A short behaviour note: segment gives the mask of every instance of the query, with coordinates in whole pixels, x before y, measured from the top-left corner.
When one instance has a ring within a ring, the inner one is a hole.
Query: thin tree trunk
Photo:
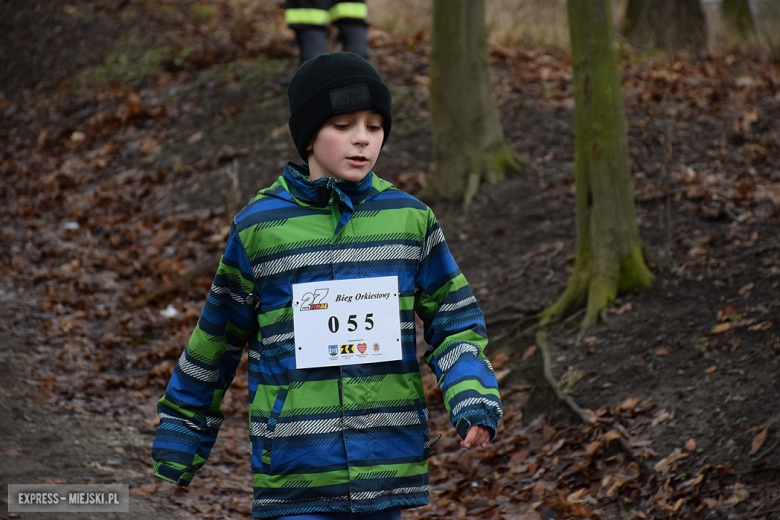
[[[726,25],[734,36],[738,39],[744,41],[756,34],[755,24],[748,0],[722,0],[721,5],[721,15]]]
[[[700,0],[628,0],[622,30],[622,34],[633,44],[639,47],[649,47],[671,49],[678,49],[688,47],[698,50],[706,48],[707,42],[707,28],[705,14]]]
[[[586,312],[581,325],[583,329],[595,323],[604,309],[622,292],[645,290],[652,285],[654,277],[645,262],[636,218],[627,139],[627,125],[613,36],[610,0],[567,0],[571,41],[575,106],[575,169],[578,248],[574,266],[564,293],[540,318],[541,323],[557,321],[570,309],[587,301]]]
[[[501,125],[497,104],[494,98],[489,68],[484,0],[433,0],[432,47],[430,69],[430,109],[432,118],[434,145],[434,169],[430,176],[426,187],[420,195],[424,199],[431,198],[462,202],[464,207],[468,207],[478,190],[481,181],[497,182],[507,169],[520,170],[519,159],[506,143]]]

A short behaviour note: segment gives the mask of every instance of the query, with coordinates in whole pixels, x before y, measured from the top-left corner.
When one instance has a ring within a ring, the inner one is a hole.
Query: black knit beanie
[[[392,124],[392,101],[390,92],[379,73],[368,61],[356,54],[345,52],[334,52],[322,54],[303,63],[293,77],[288,87],[288,94],[290,110],[289,127],[295,145],[304,162],[308,162],[306,147],[317,132],[327,120],[336,115],[368,109],[374,109],[383,116],[384,139],[382,145],[388,140]]]

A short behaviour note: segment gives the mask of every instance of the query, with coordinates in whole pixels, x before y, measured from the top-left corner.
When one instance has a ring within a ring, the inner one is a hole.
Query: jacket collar
[[[284,170],[283,177],[291,195],[300,202],[316,207],[325,207],[333,200],[339,201],[340,205],[351,212],[354,208],[365,200],[371,190],[373,173],[369,172],[360,182],[354,182],[339,180],[329,177],[324,177],[314,180],[309,180],[310,173],[308,165],[288,162]]]

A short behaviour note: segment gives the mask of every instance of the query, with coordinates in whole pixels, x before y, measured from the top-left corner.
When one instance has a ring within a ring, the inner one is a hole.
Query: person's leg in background
[[[285,22],[296,33],[296,43],[300,50],[299,65],[312,58],[325,52],[327,40],[327,25],[332,22],[339,30],[339,40],[343,46],[343,50],[368,58],[367,17],[367,5],[362,1],[310,0],[285,0]],[[287,86],[294,75],[295,71],[278,80],[281,85]]]
[[[367,26],[366,20],[367,16],[367,8],[365,2],[361,1],[336,1],[329,10],[330,22],[337,26],[339,30],[339,39],[343,46],[344,51],[354,53],[368,59],[368,49]]]
[[[327,37],[327,26],[330,20],[329,9],[332,4],[332,0],[285,0],[285,23],[296,33],[296,42],[300,51],[299,63],[302,63],[316,56],[325,52]]]
[[[290,29],[294,30],[296,37],[296,43],[299,49],[299,65],[308,60],[325,52],[327,39],[327,26],[330,20],[329,9],[333,5],[333,0],[285,0],[285,21]],[[295,71],[279,79],[281,85],[286,86],[290,83]]]

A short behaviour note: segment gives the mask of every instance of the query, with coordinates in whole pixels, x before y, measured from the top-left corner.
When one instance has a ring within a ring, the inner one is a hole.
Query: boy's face
[[[332,117],[322,126],[307,147],[311,181],[326,176],[354,182],[362,180],[376,163],[384,139],[383,118],[379,113],[371,110],[363,110]]]

